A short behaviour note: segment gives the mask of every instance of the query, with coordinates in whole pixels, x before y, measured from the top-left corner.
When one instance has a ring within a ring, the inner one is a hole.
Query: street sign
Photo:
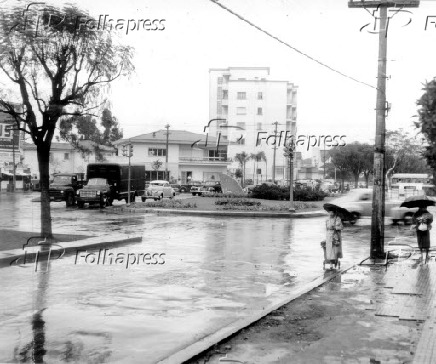
[[[372,0],[349,0],[348,5],[349,8],[377,8],[381,5],[391,7],[397,7],[401,8],[406,7],[406,8],[415,7],[419,7],[420,0],[380,0],[376,1]]]

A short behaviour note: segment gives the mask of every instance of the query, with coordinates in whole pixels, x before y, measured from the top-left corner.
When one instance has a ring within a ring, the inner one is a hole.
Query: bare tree
[[[132,48],[115,44],[111,32],[107,30],[99,31],[94,28],[97,22],[86,13],[74,6],[69,5],[63,8],[59,8],[40,3],[23,2],[18,5],[3,8],[0,17],[0,67],[3,77],[11,86],[0,95],[0,112],[8,114],[14,119],[16,128],[30,135],[37,148],[38,163],[41,185],[41,236],[52,237],[51,215],[49,200],[49,155],[52,141],[58,121],[65,117],[72,116],[91,115],[105,100],[105,95],[110,83],[121,76],[130,74],[134,68],[132,62]],[[19,99],[22,107],[18,110],[11,101]]]

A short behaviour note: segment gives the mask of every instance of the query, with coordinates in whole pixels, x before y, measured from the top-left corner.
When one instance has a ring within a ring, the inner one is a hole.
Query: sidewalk
[[[218,363],[232,362],[237,363],[407,363],[436,363],[436,339],[435,335],[436,321],[436,264],[434,258],[424,266],[416,260],[410,259],[384,267],[369,267],[357,266],[342,274],[338,274],[330,281],[285,305],[188,362],[189,364]]]

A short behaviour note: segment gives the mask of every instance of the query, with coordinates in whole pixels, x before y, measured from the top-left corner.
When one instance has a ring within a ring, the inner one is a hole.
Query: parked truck
[[[123,200],[128,201],[128,187],[129,165],[114,163],[90,163],[87,168],[87,176],[88,182],[86,186],[79,190],[76,195],[77,204],[79,208],[83,208],[85,203],[93,204],[97,204],[102,208],[106,206],[111,206],[114,200]],[[145,165],[130,165],[130,171],[131,175],[130,182],[130,201],[134,201],[136,196],[143,196],[145,189]]]
[[[49,187],[49,191],[50,201],[66,201],[66,207],[70,207],[75,205],[76,199],[76,194],[79,189],[83,188],[84,184],[85,184],[84,173],[59,173],[54,175],[53,181]]]

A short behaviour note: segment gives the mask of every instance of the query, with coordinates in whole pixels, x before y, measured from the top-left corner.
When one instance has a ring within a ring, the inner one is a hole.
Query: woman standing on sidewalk
[[[418,211],[414,214],[412,219],[413,223],[411,228],[415,228],[416,230],[418,246],[420,250],[421,254],[421,260],[423,260],[423,250],[426,250],[426,255],[425,262],[427,262],[430,245],[430,236],[431,224],[433,221],[433,215],[429,212],[425,206],[421,206]]]
[[[338,213],[338,208],[334,205],[329,204],[325,204],[324,207],[329,213],[329,217],[326,221],[326,227],[325,262],[330,262],[330,269],[333,269],[333,263],[336,267],[340,268],[340,263],[339,259],[343,257],[342,250],[342,246],[341,231],[343,228],[342,220]]]

